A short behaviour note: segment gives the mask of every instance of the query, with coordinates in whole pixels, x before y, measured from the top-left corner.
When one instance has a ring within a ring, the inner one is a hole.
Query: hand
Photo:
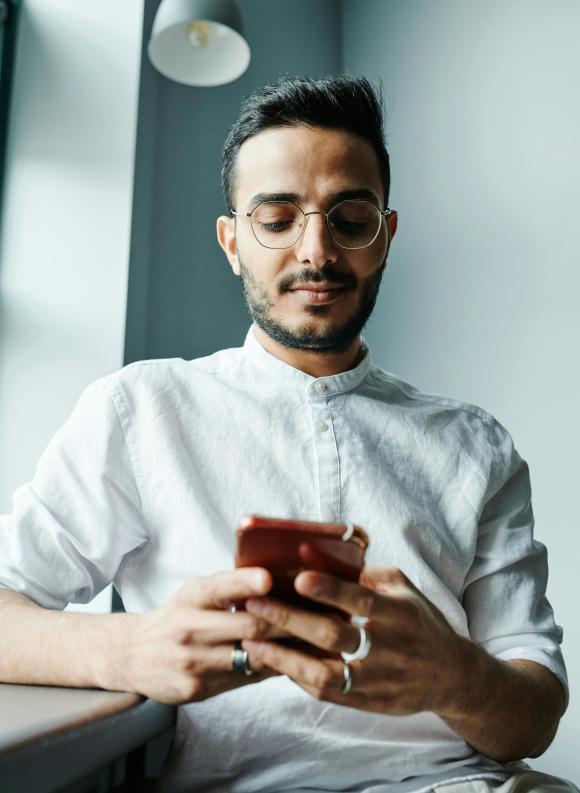
[[[203,699],[228,690],[260,681],[277,673],[263,668],[261,674],[246,676],[232,671],[231,653],[235,641],[245,639],[263,639],[283,636],[284,632],[273,628],[268,622],[242,611],[232,613],[226,610],[232,602],[266,594],[272,586],[271,576],[266,570],[259,568],[246,568],[188,580],[164,605],[149,612],[131,616],[126,643],[128,654],[126,675],[131,682],[130,689],[161,702],[177,704]]]
[[[308,643],[299,649],[269,641],[243,641],[243,647],[248,650],[251,667],[257,669],[267,668],[288,676],[314,697],[365,710],[397,715],[428,711],[442,714],[453,713],[464,679],[465,639],[456,634],[440,611],[424,597],[398,568],[382,569],[365,569],[359,585],[313,571],[305,571],[296,576],[295,587],[298,593],[318,602],[337,607],[350,615],[360,615],[368,618],[367,628],[372,644],[369,656],[363,661],[351,662],[352,686],[348,694],[340,694],[343,683],[343,663],[339,652],[353,653],[359,645],[359,632],[355,625],[338,617],[308,612],[271,598],[250,598],[246,603],[247,611]]]

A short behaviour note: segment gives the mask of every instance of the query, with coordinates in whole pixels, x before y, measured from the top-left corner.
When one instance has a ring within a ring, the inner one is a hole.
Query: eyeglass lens
[[[344,248],[353,249],[365,247],[373,242],[379,231],[382,216],[376,206],[366,200],[345,200],[332,208],[328,214],[328,226],[331,236],[338,245]],[[297,242],[302,233],[306,217],[300,208],[290,202],[263,202],[251,213],[251,223],[257,241],[267,248],[289,248]]]

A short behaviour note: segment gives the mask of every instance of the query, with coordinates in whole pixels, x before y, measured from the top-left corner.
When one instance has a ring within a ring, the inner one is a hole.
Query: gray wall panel
[[[125,360],[178,356],[189,358],[207,354],[221,348],[240,345],[250,323],[244,304],[239,280],[232,273],[216,241],[215,220],[225,209],[220,187],[221,151],[226,134],[238,111],[241,100],[252,89],[278,77],[281,73],[318,75],[338,71],[340,63],[338,0],[295,0],[291,3],[254,0],[240,4],[253,59],[247,72],[232,84],[209,89],[185,87],[161,77],[144,58],[141,80],[141,99],[138,135]],[[146,2],[144,43],[146,43],[157,2]]]

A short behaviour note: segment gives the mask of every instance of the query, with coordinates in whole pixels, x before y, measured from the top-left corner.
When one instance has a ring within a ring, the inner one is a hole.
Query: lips
[[[330,283],[318,283],[313,283],[302,284],[291,288],[290,292],[291,291],[327,292],[332,291],[339,289],[343,289],[345,287],[342,285]]]
[[[325,303],[330,302],[338,298],[344,292],[345,287],[340,285],[315,283],[317,284],[306,284],[300,285],[289,290],[298,297],[310,303]]]

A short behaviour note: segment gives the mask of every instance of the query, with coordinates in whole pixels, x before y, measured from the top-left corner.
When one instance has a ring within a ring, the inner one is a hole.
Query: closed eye
[[[355,234],[363,232],[367,227],[369,223],[363,222],[356,222],[344,220],[337,221],[333,221],[331,225],[338,230],[344,233]]]
[[[277,232],[284,231],[293,225],[293,221],[276,221],[278,222],[266,223],[260,223],[260,228],[266,231]]]

